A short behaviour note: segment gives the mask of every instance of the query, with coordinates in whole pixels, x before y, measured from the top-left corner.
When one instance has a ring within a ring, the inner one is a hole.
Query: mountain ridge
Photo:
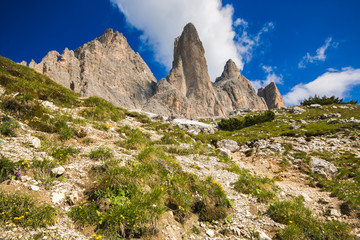
[[[102,97],[117,106],[129,109],[137,109],[167,116],[179,116],[188,118],[216,116],[224,116],[235,110],[246,108],[258,110],[266,110],[269,106],[277,108],[283,106],[283,102],[278,104],[267,104],[262,98],[270,100],[274,99],[280,101],[278,96],[274,98],[257,95],[250,82],[242,75],[234,62],[230,60],[225,64],[223,73],[214,83],[210,81],[203,47],[196,29],[192,23],[188,23],[184,28],[182,34],[174,40],[174,55],[173,66],[165,80],[157,81],[149,68],[139,54],[133,51],[122,34],[111,29],[106,29],[103,35],[87,43],[73,51],[66,48],[61,55],[55,51],[50,51],[38,65],[32,60],[28,66],[46,75],[66,87],[85,96],[95,96]],[[276,96],[281,95],[277,89]],[[268,92],[267,96],[273,94]]]

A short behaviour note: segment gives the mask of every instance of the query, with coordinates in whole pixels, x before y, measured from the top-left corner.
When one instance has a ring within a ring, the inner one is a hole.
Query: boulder
[[[239,149],[239,147],[236,141],[227,139],[222,140],[217,142],[217,147],[219,148],[223,148],[227,149],[232,152],[238,151]]]
[[[313,172],[329,179],[335,177],[338,171],[335,165],[325,160],[319,158],[313,157],[312,157],[310,162],[311,168]]]
[[[51,169],[51,171],[54,175],[59,176],[63,175],[65,172],[65,168],[61,166]]]

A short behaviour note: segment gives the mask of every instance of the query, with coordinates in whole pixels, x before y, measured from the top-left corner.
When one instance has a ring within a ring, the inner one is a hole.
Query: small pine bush
[[[358,103],[357,99],[356,101],[352,100],[348,102],[343,102],[343,99],[339,99],[339,98],[334,96],[328,97],[326,96],[320,97],[317,95],[313,96],[315,97],[309,97],[308,99],[304,99],[300,104],[304,106],[314,104],[326,105],[335,104],[356,104]]]
[[[250,116],[246,116],[243,120],[236,118],[223,119],[219,122],[218,126],[221,130],[225,130],[230,131],[239,130],[243,128],[255,125],[261,123],[272,121],[275,119],[275,113],[270,110],[269,110],[265,112],[265,113],[257,115]]]

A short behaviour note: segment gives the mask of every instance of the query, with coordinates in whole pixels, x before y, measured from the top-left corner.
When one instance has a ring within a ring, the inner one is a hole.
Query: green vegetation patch
[[[309,97],[308,99],[304,99],[300,104],[306,106],[304,105],[318,104],[322,105],[341,104],[357,104],[358,101],[356,100],[357,101],[352,100],[348,102],[344,102],[342,101],[344,100],[334,96],[328,97],[326,96],[320,97],[317,95],[313,96],[315,97]]]
[[[113,154],[110,148],[104,147],[99,147],[98,149],[94,150],[91,151],[89,155],[90,158],[96,160],[105,160],[110,159],[113,155]]]
[[[149,147],[141,151],[135,160],[128,162],[125,166],[121,166],[119,161],[111,159],[106,161],[103,165],[92,170],[97,180],[96,186],[90,190],[90,201],[73,207],[69,215],[73,219],[79,223],[87,225],[95,224],[99,233],[111,238],[124,238],[139,237],[157,232],[156,222],[161,214],[169,210],[173,212],[176,220],[183,222],[190,213],[198,213],[201,220],[207,221],[218,220],[226,217],[230,204],[220,184],[210,178],[203,181],[199,180],[194,174],[185,173],[172,156],[168,156],[162,149],[154,147]]]
[[[49,205],[45,204],[40,205],[35,203],[35,200],[30,197],[26,195],[21,195],[17,193],[13,194],[4,192],[2,189],[0,192],[0,225],[3,226],[8,224],[13,225],[20,226],[26,228],[35,228],[51,226],[55,224],[56,220],[57,214],[56,210]]]
[[[109,102],[101,98],[97,97],[90,97],[86,99],[85,99],[82,105],[87,108],[83,109],[80,114],[85,118],[88,119],[95,121],[102,121],[111,120],[116,122],[117,121],[125,118],[125,116],[126,110],[123,109],[115,106]]]
[[[2,116],[1,118],[0,116],[0,133],[5,136],[16,136],[16,130],[19,126],[18,122],[10,117],[6,116]]]
[[[325,190],[332,192],[332,194],[345,201],[352,209],[360,210],[360,193],[359,189],[360,183],[360,158],[354,154],[350,152],[341,153],[339,155],[328,152],[314,152],[313,155],[321,157],[333,163],[338,169],[338,173],[334,179],[327,179],[319,175],[311,174],[312,177],[318,182],[318,186],[323,188]]]
[[[139,129],[135,128],[136,129],[127,129],[129,130],[124,129],[125,134],[127,134],[127,138],[125,140],[117,142],[119,143],[117,144],[121,147],[128,149],[136,150],[143,149],[147,146],[151,145],[150,134],[144,132]]]
[[[16,173],[16,164],[12,161],[5,157],[1,156],[0,161],[0,183],[8,179],[11,179],[13,175],[14,177]]]
[[[25,102],[30,102],[38,99],[43,100],[51,101],[57,105],[63,105],[68,106],[77,105],[78,101],[77,99],[80,95],[56,83],[46,76],[38,73],[32,69],[15,63],[7,58],[0,56],[0,85],[6,88],[6,93],[14,93],[19,92],[23,97]]]
[[[271,179],[267,177],[261,177],[254,175],[253,175],[247,170],[243,169],[239,171],[235,168],[229,170],[236,172],[239,176],[238,180],[235,182],[234,186],[235,190],[246,194],[250,194],[258,198],[259,201],[266,202],[270,200],[274,200],[276,195],[274,191],[276,191],[276,187],[274,184],[274,180]]]
[[[353,239],[350,233],[351,229],[348,225],[337,221],[331,221],[323,223],[317,220],[313,215],[312,211],[304,206],[303,200],[302,196],[295,199],[288,201],[278,201],[271,203],[269,208],[268,213],[273,220],[283,224],[287,225],[284,230],[280,230],[275,239],[314,239],[318,240],[325,239]]]
[[[269,122],[273,121],[275,118],[275,113],[270,110],[269,110],[265,112],[266,113],[255,115],[248,115],[243,119],[236,118],[222,119],[221,120],[218,124],[219,129],[228,131],[239,130],[243,128],[255,125],[260,123]]]

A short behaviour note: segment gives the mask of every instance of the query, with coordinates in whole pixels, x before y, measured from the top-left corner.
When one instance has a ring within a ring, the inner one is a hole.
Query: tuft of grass
[[[96,160],[106,160],[112,158],[113,154],[111,150],[112,149],[110,149],[106,147],[99,147],[98,149],[94,150],[91,151],[89,155],[90,158]]]
[[[277,239],[314,239],[318,240],[327,239],[353,239],[350,233],[350,228],[347,224],[336,221],[331,221],[323,223],[317,220],[314,216],[311,210],[305,207],[303,201],[303,197],[299,197],[295,199],[288,201],[277,201],[270,204],[269,208],[268,213],[273,220],[283,224],[287,225],[284,230],[280,230],[277,235]]]
[[[0,159],[0,183],[8,179],[9,179],[16,174],[16,164],[7,158],[2,156]]]
[[[125,112],[127,111],[123,109],[115,106],[109,102],[101,98],[97,97],[90,97],[88,98],[83,101],[82,105],[87,108],[85,109],[81,112],[81,114],[84,118],[96,121],[102,121],[111,120],[116,122],[117,121],[125,118]]]
[[[35,179],[39,181],[46,187],[44,188],[48,190],[50,189],[52,184],[56,179],[56,175],[54,175],[51,171],[51,169],[57,166],[58,166],[58,162],[55,160],[52,161],[47,159],[42,160],[34,159],[32,161],[32,169],[34,176]]]
[[[61,163],[66,163],[68,159],[70,156],[74,156],[79,153],[79,150],[76,149],[71,147],[66,146],[62,146],[60,147],[55,147],[50,150],[50,154],[56,161],[58,163],[63,164]]]
[[[127,130],[127,136],[126,140],[120,141],[118,143],[119,146],[124,148],[129,149],[136,150],[143,149],[151,144],[150,135],[150,134],[142,132],[141,130],[137,129],[130,129],[132,130]]]
[[[0,124],[1,122],[0,129],[0,133],[5,136],[16,136],[16,130],[19,126],[19,125],[16,120],[13,119],[7,116],[2,116],[0,119]]]
[[[243,171],[239,172],[239,177],[237,181],[235,182],[234,186],[235,190],[246,194],[250,194],[253,195],[258,198],[258,200],[262,202],[266,202],[274,199],[276,195],[274,191],[276,190],[276,186],[274,184],[274,180],[270,179],[267,177],[261,177],[254,175],[252,175],[249,171],[245,170],[241,170]]]
[[[0,226],[3,226],[7,224],[18,226],[26,228],[35,228],[51,226],[56,223],[57,211],[49,205],[45,204],[40,205],[35,203],[35,200],[30,197],[26,195],[20,195],[19,193],[11,194],[0,190]]]

